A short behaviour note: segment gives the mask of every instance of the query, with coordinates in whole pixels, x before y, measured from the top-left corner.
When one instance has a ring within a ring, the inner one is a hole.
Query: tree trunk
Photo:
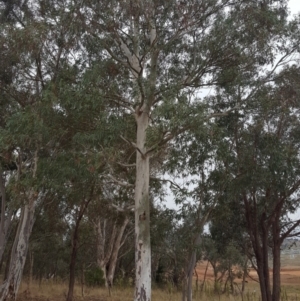
[[[9,211],[7,217],[6,214],[7,210],[6,205],[6,196],[5,183],[5,179],[3,176],[2,171],[0,166],[0,188],[1,202],[0,231],[0,263],[2,260],[3,255],[6,245],[9,234],[9,230],[11,225],[12,214],[12,210]]]
[[[0,301],[12,300],[16,299],[17,294],[21,281],[23,270],[25,263],[28,249],[29,239],[32,229],[34,222],[35,203],[32,199],[29,203],[24,205],[21,212],[21,216],[13,247],[12,249],[10,263],[8,277],[0,288],[1,292],[1,296]]]
[[[187,290],[187,279],[185,276],[185,278],[182,285],[182,301],[185,301],[186,300]]]
[[[185,272],[187,279],[186,295],[187,301],[192,301],[192,296],[193,272],[195,268],[196,265],[197,249],[201,244],[202,239],[201,238],[203,227],[207,220],[212,210],[212,207],[207,214],[199,220],[197,222],[198,226],[197,229],[198,233],[194,239],[193,248],[190,254],[190,259],[187,267]],[[184,298],[183,301],[185,300]]]
[[[259,281],[260,288],[261,294],[261,300],[264,301],[271,301],[267,299],[269,298],[268,297],[266,283],[264,277],[264,273],[262,264],[257,263],[257,270]]]
[[[73,235],[72,242],[72,246],[71,259],[69,269],[69,287],[66,301],[72,301],[73,299],[74,288],[75,282],[75,272],[77,253],[78,248],[79,240],[78,242],[79,234],[79,221],[76,221],[76,223]]]
[[[265,257],[266,255],[264,249],[267,246],[258,246],[255,250],[254,248],[257,265],[257,270],[259,281],[261,293],[261,300],[264,301],[271,301],[271,294],[269,278],[268,257],[268,255],[266,259]],[[268,271],[267,275],[266,276],[266,271]]]
[[[208,271],[209,261],[207,261],[206,269],[205,270],[203,279],[203,283],[202,283],[200,291],[203,292],[204,286],[205,286],[207,271]]]
[[[107,282],[109,287],[112,287],[113,285],[114,276],[119,252],[121,246],[123,235],[129,221],[130,220],[126,217],[120,229],[119,229],[117,237],[114,244],[112,253],[110,258],[108,271],[107,274]]]
[[[266,289],[267,299],[269,301],[271,301],[272,296],[271,292],[270,281],[269,266],[268,259],[269,261],[268,250],[269,252],[268,245],[268,231],[265,226],[263,222],[262,225],[262,237],[263,255],[263,269],[265,285]]]
[[[246,278],[247,274],[248,259],[246,256],[245,262],[243,268],[242,286],[241,288],[242,298],[243,300],[243,297],[245,289]]]
[[[247,197],[245,193],[243,197],[246,213],[245,218],[246,216],[248,230],[255,255],[257,266],[257,271],[258,275],[261,294],[261,301],[271,301],[271,293],[269,272],[268,259],[268,228],[266,224],[266,216],[264,212],[258,222],[258,216],[255,196],[252,197],[252,203]]]
[[[107,270],[107,266],[112,254],[115,241],[117,232],[117,228],[116,223],[112,223],[112,229],[107,229],[107,221],[106,219],[101,223],[100,217],[96,223],[97,247],[97,264],[99,268],[103,271],[103,277],[105,281],[105,286],[108,287]],[[107,243],[107,236],[109,230],[109,240]]]
[[[149,157],[146,153],[146,132],[149,122],[149,112],[144,108],[140,108],[138,107],[136,111],[137,134],[136,171],[135,196],[135,267],[136,271],[135,288],[135,301],[151,301],[151,257],[150,234],[150,220],[149,197]]]
[[[185,288],[183,291],[182,297],[182,301],[191,301],[192,299],[192,293],[193,277],[193,273],[196,263],[196,250],[193,250],[188,264],[185,271],[185,281],[184,279],[185,285],[184,283]]]
[[[193,249],[190,256],[190,259],[187,266],[186,267],[185,273],[186,279],[186,285],[185,294],[183,294],[183,298],[182,301],[188,300],[186,301],[192,301],[193,278],[193,274],[196,264],[196,252],[197,252],[195,248],[196,248],[200,245],[201,241],[201,234],[197,234],[194,244]]]
[[[33,271],[34,257],[34,253],[31,249],[29,252],[29,270],[28,287],[29,292],[30,290],[32,285],[33,275]]]
[[[272,228],[273,232],[273,282],[272,301],[279,301],[280,299],[281,282],[280,275],[280,267],[281,263],[280,254],[280,250],[281,244],[280,239],[280,235],[279,220],[278,223],[274,224]]]
[[[70,264],[69,269],[70,267],[69,283],[69,287],[66,301],[72,301],[73,299],[74,288],[75,282],[75,272],[77,253],[79,246],[79,226],[85,211],[93,195],[94,187],[94,185],[91,190],[90,197],[89,199],[85,200],[81,204],[80,209],[77,215],[76,220],[74,231],[72,239],[72,247]]]

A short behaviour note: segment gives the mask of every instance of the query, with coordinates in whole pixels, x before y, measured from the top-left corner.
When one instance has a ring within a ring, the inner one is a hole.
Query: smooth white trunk
[[[151,257],[150,234],[150,221],[149,198],[149,157],[146,153],[146,132],[149,122],[148,112],[145,110],[139,110],[136,114],[137,130],[137,145],[136,170],[135,199],[135,265],[136,269],[135,290],[135,301],[151,301]]]

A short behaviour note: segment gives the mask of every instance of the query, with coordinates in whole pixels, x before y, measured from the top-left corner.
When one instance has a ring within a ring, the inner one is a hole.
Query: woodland
[[[286,239],[300,235],[300,219],[290,217],[299,209],[300,185],[300,16],[290,14],[285,0],[0,0],[0,194],[1,200],[0,223],[0,301],[15,300],[23,277],[30,280],[57,279],[68,283],[67,301],[74,301],[74,285],[81,281],[87,285],[112,287],[120,285],[132,287],[135,301],[151,301],[151,287],[171,285],[182,291],[182,300],[191,301],[193,297],[193,275],[197,261],[206,260],[213,266],[215,291],[234,293],[235,278],[246,279],[249,265],[257,271],[261,301],[280,301],[280,250]]]

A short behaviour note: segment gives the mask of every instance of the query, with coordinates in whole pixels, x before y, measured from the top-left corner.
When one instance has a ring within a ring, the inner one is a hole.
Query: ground
[[[296,284],[300,285],[300,260],[298,266],[290,265],[282,266],[281,271],[281,281],[282,285],[289,285]],[[198,265],[197,270],[199,281],[199,282],[203,281],[207,262],[203,262]],[[210,264],[207,271],[206,279],[210,281],[213,281],[213,270],[211,266]],[[250,275],[253,279],[257,280],[258,279],[256,271],[254,269],[250,269]],[[248,283],[249,282],[253,281],[251,279],[247,279]],[[272,269],[270,269],[270,274],[272,271]]]
[[[300,294],[300,254],[296,254],[290,255],[291,254],[282,255],[281,262],[281,283],[283,287],[289,286],[293,286],[298,285],[299,287],[298,291]],[[197,270],[199,282],[203,281],[205,270],[208,262],[202,262],[198,264]],[[209,264],[208,267],[206,279],[212,282],[213,280],[213,269]],[[253,269],[250,269],[250,275],[252,279],[258,280],[257,272]],[[256,282],[248,278],[247,283]],[[272,269],[270,269],[270,275],[272,275]]]
[[[67,283],[59,283],[51,280],[51,281],[39,283],[34,283],[30,286],[24,281],[20,289],[20,293],[17,300],[20,301],[65,301],[67,292]],[[286,301],[298,301],[300,297],[300,254],[293,256],[287,255],[282,258],[281,278],[283,287],[282,292],[285,294],[282,299]],[[133,301],[133,287],[121,288],[115,288],[109,293],[105,288],[93,288],[83,287],[78,284],[75,290],[75,296],[74,301]],[[152,301],[181,301],[181,292],[170,285],[162,289],[153,289]],[[239,296],[229,296],[225,294],[221,296],[216,296],[212,294],[201,295],[200,291],[194,291],[194,300],[198,301],[210,301],[214,300],[225,301],[243,301]],[[258,284],[248,278],[245,292],[248,301],[259,301],[259,292]],[[198,264],[197,270],[199,286],[202,284],[207,262],[202,262]],[[211,266],[208,266],[208,270],[206,278],[209,282],[213,283],[213,271]],[[257,279],[257,275],[253,269],[249,272],[252,278]]]

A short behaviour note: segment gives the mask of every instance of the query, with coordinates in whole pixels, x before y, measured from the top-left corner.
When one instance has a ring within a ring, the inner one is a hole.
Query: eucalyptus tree
[[[88,220],[92,227],[94,232],[93,239],[93,243],[92,247],[96,254],[95,258],[96,264],[103,272],[103,277],[108,288],[113,286],[116,267],[119,256],[119,251],[125,242],[132,229],[131,223],[132,215],[130,203],[130,197],[128,197],[128,192],[120,190],[118,192],[114,181],[112,185],[106,183],[101,194],[99,194],[97,200],[91,204],[87,214]],[[114,193],[106,193],[109,188]]]
[[[149,184],[150,168],[149,160],[160,148],[174,137],[187,130],[191,125],[191,120],[197,120],[199,125],[203,122],[202,104],[194,99],[202,88],[228,82],[235,76],[230,67],[237,66],[242,69],[251,68],[256,62],[267,62],[270,49],[271,36],[275,35],[283,24],[286,16],[285,1],[255,3],[251,1],[172,1],[90,1],[85,2],[86,7],[82,7],[77,13],[78,18],[82,19],[87,34],[86,39],[94,60],[98,60],[106,70],[106,78],[99,81],[99,86],[104,90],[107,101],[123,107],[134,116],[136,124],[136,137],[132,140],[124,135],[122,139],[136,150],[135,214],[136,236],[136,279],[135,300],[150,300],[151,283],[150,278],[151,255],[150,244]]]
[[[253,260],[251,244],[248,233],[247,235],[246,222],[244,216],[243,208],[237,205],[235,199],[231,199],[231,195],[228,196],[225,188],[221,195],[215,208],[211,216],[209,226],[209,233],[205,235],[203,244],[204,258],[210,262],[214,271],[214,277],[215,291],[220,292],[222,281],[224,284],[223,292],[229,292],[233,293],[237,290],[234,286],[234,279],[238,277],[243,279],[242,280],[240,291],[243,293],[245,289],[246,278],[248,275],[248,263]],[[226,276],[225,284],[223,280]]]
[[[65,201],[58,200],[56,194],[49,194],[42,205],[37,210],[35,223],[30,238],[28,259],[30,257],[30,261],[26,263],[23,276],[27,276],[29,279],[29,291],[31,288],[30,276],[41,283],[44,279],[52,278],[55,280],[67,278],[69,261],[70,257],[69,253],[69,224],[65,217],[66,212],[68,212],[66,208],[67,205]]]
[[[65,4],[51,6],[49,1],[32,5],[32,3],[8,2],[1,5],[2,26],[1,35],[2,45],[6,51],[8,60],[1,83],[2,97],[5,101],[7,110],[1,112],[1,152],[2,158],[9,158],[7,163],[16,165],[16,170],[11,173],[7,187],[11,200],[18,204],[21,211],[19,225],[12,251],[8,276],[1,288],[1,300],[14,299],[18,290],[27,253],[29,238],[35,218],[35,209],[44,199],[47,193],[45,186],[41,164],[45,158],[55,154],[55,149],[62,140],[67,138],[56,128],[55,118],[49,118],[63,114],[59,109],[59,97],[61,93],[56,94],[63,82],[71,86],[76,83],[76,76],[80,74],[82,65],[76,69],[71,67],[70,61],[73,61],[74,47],[77,41],[76,36],[76,28],[70,26],[70,22],[65,22],[70,14]],[[57,95],[49,101],[49,95]]]
[[[13,55],[7,55],[8,60],[7,67],[4,69],[5,75],[1,83],[2,97],[7,104],[6,109],[2,112],[1,139],[1,150],[2,158],[6,158],[6,164],[15,166],[14,170],[6,170],[5,192],[2,192],[2,206],[8,194],[10,199],[21,203],[16,209],[21,209],[18,229],[12,249],[8,276],[1,288],[1,300],[7,299],[7,294],[14,298],[19,285],[26,256],[28,244],[28,239],[33,225],[35,205],[44,198],[43,191],[39,191],[33,188],[33,184],[36,180],[39,147],[41,128],[35,132],[35,127],[39,125],[39,120],[34,120],[34,115],[29,105],[25,109],[25,102],[29,100],[35,102],[37,98],[31,96],[27,89],[26,85],[22,85],[22,75],[15,70],[26,60],[25,48],[28,46],[23,44],[22,47],[17,46]],[[21,30],[19,29],[13,30],[13,25],[3,22],[1,25],[3,30],[1,32],[4,48],[7,48],[7,53],[11,52],[16,38]],[[39,137],[34,143],[27,135],[31,136],[32,139]],[[22,111],[19,110],[23,101],[24,106]],[[27,133],[23,133],[26,125]],[[28,123],[31,118],[32,122]]]
[[[79,70],[73,66],[65,64],[63,72],[58,74],[59,85],[54,91],[51,89],[45,93],[45,103],[49,105],[44,107],[43,114],[47,123],[51,124],[52,139],[48,154],[41,162],[43,171],[40,175],[44,186],[55,195],[55,200],[66,204],[66,215],[70,217],[69,221],[71,237],[71,247],[68,300],[73,300],[77,255],[81,244],[80,229],[82,222],[88,218],[88,206],[93,203],[100,202],[105,190],[110,184],[107,179],[112,179],[110,161],[113,156],[114,138],[114,129],[121,121],[108,113],[115,109],[106,110],[102,100],[102,95],[93,79],[94,69]],[[70,85],[69,78],[75,77],[76,85]]]
[[[219,99],[226,99],[230,102],[240,101],[245,97],[250,97],[241,109],[219,120],[219,126],[225,134],[222,140],[222,146],[217,157],[221,164],[224,175],[229,181],[226,190],[226,197],[231,198],[237,205],[241,206],[246,222],[246,227],[256,260],[256,267],[259,278],[262,300],[270,300],[277,301],[280,297],[280,247],[284,239],[299,234],[300,219],[291,220],[288,215],[299,208],[300,171],[299,152],[299,95],[298,91],[299,73],[299,65],[289,64],[274,76],[271,83],[263,83],[251,93],[239,84],[231,90],[230,95],[226,93],[219,93]],[[271,250],[273,274],[272,285],[269,273],[269,250]]]

